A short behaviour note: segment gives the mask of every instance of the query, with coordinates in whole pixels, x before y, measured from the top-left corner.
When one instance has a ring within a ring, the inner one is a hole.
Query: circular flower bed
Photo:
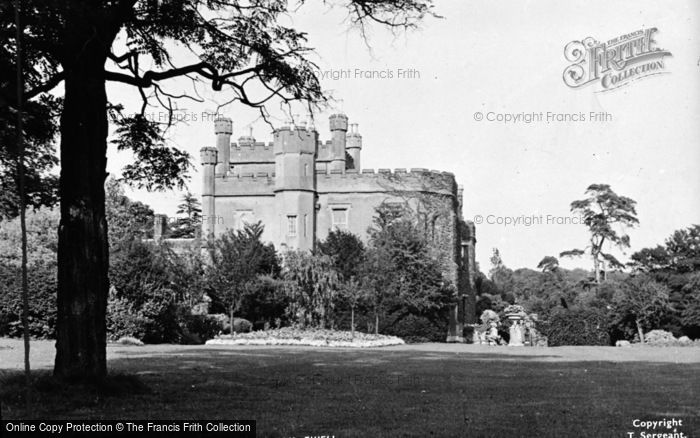
[[[206,345],[293,345],[335,347],[351,347],[355,348],[378,347],[404,344],[403,340],[394,336],[379,335],[356,332],[353,339],[351,332],[322,329],[298,328],[287,327],[283,328],[257,331],[248,333],[236,334],[232,336],[221,336],[207,341]]]

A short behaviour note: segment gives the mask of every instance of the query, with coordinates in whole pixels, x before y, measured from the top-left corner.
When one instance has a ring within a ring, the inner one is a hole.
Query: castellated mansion
[[[452,173],[416,168],[408,169],[362,169],[363,140],[356,125],[349,125],[346,114],[335,114],[330,117],[331,139],[322,143],[316,130],[305,125],[282,127],[274,131],[272,143],[257,142],[252,133],[240,137],[237,143],[232,143],[233,123],[229,118],[215,119],[216,147],[201,148],[202,180],[202,236],[219,235],[228,229],[240,229],[247,223],[261,221],[264,226],[263,240],[273,243],[278,251],[295,250],[313,250],[315,242],[325,239],[331,230],[340,229],[354,233],[365,241],[378,206],[396,204],[407,206],[424,217],[433,248],[437,249],[444,273],[458,290],[452,314],[448,341],[463,341],[463,324],[474,322],[475,237],[473,224],[463,220],[462,188],[458,186]]]

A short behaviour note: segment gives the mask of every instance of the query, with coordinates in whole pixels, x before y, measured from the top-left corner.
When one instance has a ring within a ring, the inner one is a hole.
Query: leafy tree
[[[613,298],[618,319],[623,320],[627,318],[633,320],[639,335],[640,342],[644,343],[644,331],[654,329],[671,310],[669,304],[669,289],[645,275],[640,276],[630,277],[623,287],[616,292]]]
[[[700,338],[700,272],[696,272],[690,275],[688,283],[683,288],[683,292],[684,298],[680,307],[680,319],[684,332],[689,336],[695,339]]]
[[[260,275],[255,282],[251,284],[249,289],[245,295],[242,303],[240,307],[240,314],[253,323],[254,327],[265,327],[265,325],[280,327],[285,316],[289,300],[285,291],[285,282],[280,277],[278,272],[271,274]]]
[[[122,185],[116,178],[109,178],[105,184],[105,211],[109,232],[110,249],[112,248],[119,242],[132,239],[149,238],[153,236],[153,232],[154,212],[149,206],[138,201],[134,201],[126,196]]]
[[[117,297],[126,299],[133,303],[137,308],[141,306],[150,299],[148,291],[155,293],[166,289],[170,291],[179,286],[173,274],[176,270],[173,262],[174,254],[164,243],[157,246],[143,242],[138,239],[130,239],[121,241],[112,248],[110,266],[110,283],[115,290]]]
[[[245,225],[242,230],[229,230],[220,236],[208,242],[209,265],[206,271],[207,283],[213,294],[223,301],[230,316],[231,327],[234,326],[234,314],[239,311],[245,297],[255,286],[258,276],[275,274],[279,272],[279,268],[274,247],[270,244],[263,244],[261,240],[264,228],[260,222]]]
[[[336,303],[340,284],[338,275],[333,266],[333,261],[329,256],[321,254],[313,254],[301,251],[289,251],[284,256],[284,268],[283,275],[286,282],[285,287],[290,301],[288,309],[289,318],[296,323],[305,326],[324,328],[333,326],[333,313]]]
[[[445,313],[449,303],[454,302],[456,292],[453,285],[444,278],[439,262],[433,258],[424,234],[420,232],[419,221],[408,210],[387,205],[382,205],[377,208],[377,213],[369,230],[370,240],[370,248],[367,252],[367,259],[361,275],[363,284],[375,315],[375,331],[378,331],[379,315],[382,310],[392,314],[395,324],[408,315],[419,315],[427,317],[433,321],[446,318]]]
[[[375,319],[374,326],[375,335],[379,333],[380,314],[383,312],[385,303],[391,297],[397,295],[396,287],[397,275],[396,267],[388,251],[384,248],[380,248],[370,247],[367,251],[361,270],[361,282],[365,297],[372,310]]]
[[[696,280],[697,273],[700,269],[700,225],[693,225],[685,229],[676,230],[664,243],[653,248],[645,248],[632,254],[630,265],[635,271],[646,273],[651,276],[658,282],[665,284],[670,290],[669,300],[672,306],[677,312],[673,324],[669,327],[674,331],[681,331],[689,336],[696,337],[700,336],[700,331],[698,327],[700,320],[693,317],[697,312],[695,302],[697,297]]]
[[[28,264],[40,263],[44,264],[55,263],[57,247],[57,230],[59,222],[59,211],[43,208],[36,211],[28,212],[26,220],[28,257]],[[0,221],[0,264],[10,266],[19,267],[21,260],[21,229],[18,217],[10,220]]]
[[[58,259],[58,324],[54,375],[77,380],[101,379],[106,373],[106,332],[105,317],[108,289],[108,243],[105,208],[106,157],[109,113],[118,117],[118,149],[132,149],[136,160],[123,171],[135,184],[155,189],[183,186],[189,155],[166,145],[160,127],[144,115],[150,101],[160,102],[171,114],[177,99],[197,98],[195,92],[178,96],[168,92],[166,82],[179,76],[210,84],[214,90],[230,93],[229,99],[259,109],[266,117],[265,105],[276,99],[285,103],[300,100],[313,105],[325,100],[314,64],[310,62],[305,33],[280,24],[292,7],[282,0],[247,2],[236,0],[180,0],[176,1],[122,0],[99,2],[80,0],[24,0],[18,14],[25,25],[21,34],[25,55],[23,100],[37,99],[63,82],[65,93],[60,119],[61,170],[59,188],[61,207]],[[396,29],[415,27],[422,18],[433,13],[431,0],[352,0],[345,3],[351,22],[364,32],[366,23],[376,22]],[[0,8],[3,43],[0,52],[2,78],[14,78],[19,67],[10,62],[18,46],[13,7]],[[133,86],[144,99],[140,115],[120,117],[120,103],[108,104],[106,81],[114,81]],[[15,81],[1,81],[0,105],[16,109]],[[188,56],[175,56],[172,47],[186,47]]]
[[[333,259],[335,267],[343,280],[350,280],[357,277],[364,255],[365,247],[360,238],[351,232],[343,230],[332,230],[324,241],[318,242],[317,246],[318,252],[329,256]]]
[[[546,256],[538,263],[537,268],[542,270],[542,272],[552,272],[556,271],[559,267],[559,262],[557,258],[552,256]]]
[[[34,102],[26,102],[23,108],[23,126],[25,181],[26,204],[29,208],[52,207],[58,203],[58,177],[54,172],[58,159],[55,149],[55,139],[58,129],[56,115],[60,111],[61,101],[51,96],[46,96]],[[17,123],[16,116],[11,109],[0,105],[0,139],[0,187],[4,187],[0,194],[0,219],[14,218],[19,215],[18,172],[16,156],[17,152],[15,145]],[[0,72],[6,72],[8,59],[0,56]]]
[[[28,288],[32,293],[28,301],[28,329],[31,336],[43,338],[51,338],[55,337],[56,311],[56,261],[57,239],[56,231],[59,221],[58,211],[42,208],[38,210],[27,212],[26,221]],[[22,255],[21,250],[22,232],[19,216],[12,219],[0,221],[0,336],[20,336],[22,332],[23,299],[21,295],[21,276]]]
[[[629,236],[624,233],[624,228],[632,227],[639,223],[636,216],[635,201],[630,198],[618,195],[606,184],[592,184],[586,189],[587,198],[571,202],[571,211],[581,216],[591,235],[590,244],[584,249],[574,249],[562,252],[559,257],[574,256],[581,256],[588,251],[592,257],[595,282],[600,284],[601,278],[601,271],[605,272],[605,261],[613,268],[622,268],[623,264],[611,254],[604,252],[604,244],[609,243],[623,249],[630,246]],[[622,228],[619,232],[616,228]]]
[[[332,257],[334,268],[338,274],[339,285],[338,293],[350,310],[350,319],[351,333],[354,338],[355,326],[355,313],[358,306],[363,302],[366,293],[361,286],[359,278],[365,254],[365,247],[360,238],[350,232],[343,230],[332,230],[324,241],[318,242],[317,247],[319,253]]]
[[[357,308],[366,298],[366,293],[361,286],[361,282],[354,277],[351,280],[342,282],[339,289],[340,296],[344,299],[350,309],[351,315],[351,335],[354,339],[355,331],[355,313]]]
[[[700,270],[700,225],[693,225],[685,229],[677,230],[665,241],[665,245],[658,245],[654,248],[645,248],[635,253],[631,256],[632,262],[629,264],[634,268],[646,272],[651,272],[672,271],[680,274],[694,272]]]
[[[493,248],[493,252],[490,260],[492,267],[489,272],[489,277],[490,279],[496,287],[503,299],[508,302],[512,302],[514,300],[513,289],[513,271],[505,266],[502,259],[499,251],[497,248]]]
[[[179,218],[177,228],[172,231],[171,237],[176,238],[191,238],[195,237],[195,231],[201,222],[201,204],[197,197],[188,191],[183,196],[176,212],[179,216],[185,214],[185,218]]]

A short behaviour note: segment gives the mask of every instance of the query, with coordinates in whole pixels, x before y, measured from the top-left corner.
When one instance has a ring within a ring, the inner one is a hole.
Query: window
[[[288,225],[287,230],[288,230],[287,234],[290,236],[296,236],[297,232],[297,216],[295,215],[288,215],[287,218]]]
[[[308,221],[308,216],[306,213],[303,218],[303,236],[306,237],[307,237]]]
[[[348,226],[348,212],[347,208],[332,208],[332,216],[331,220],[332,224],[332,229],[347,230]]]

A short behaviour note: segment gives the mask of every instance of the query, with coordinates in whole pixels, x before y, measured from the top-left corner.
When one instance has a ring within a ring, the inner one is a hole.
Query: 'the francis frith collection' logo
[[[659,74],[667,73],[664,61],[664,56],[672,56],[669,51],[659,48],[654,38],[657,28],[650,28],[628,33],[604,42],[600,42],[591,37],[570,42],[565,47],[565,57],[571,64],[564,70],[563,79],[566,85],[572,88],[578,88],[586,85],[598,83],[601,91],[608,91],[621,87],[641,78]]]

